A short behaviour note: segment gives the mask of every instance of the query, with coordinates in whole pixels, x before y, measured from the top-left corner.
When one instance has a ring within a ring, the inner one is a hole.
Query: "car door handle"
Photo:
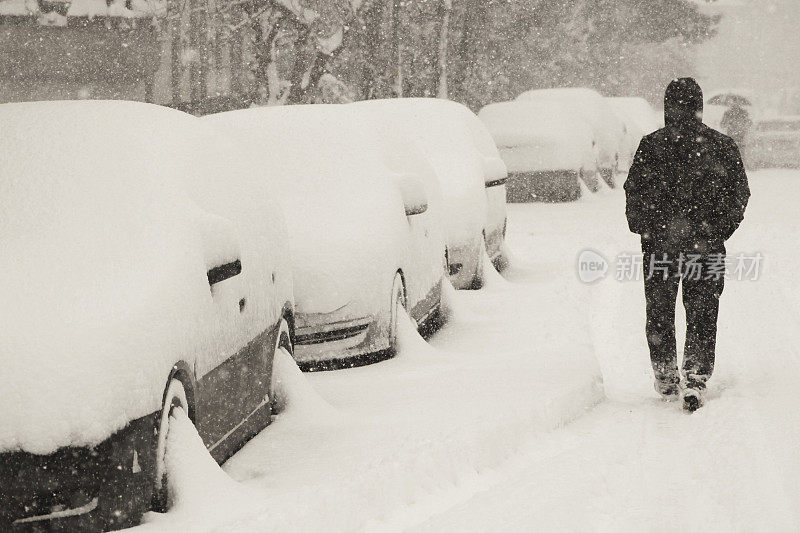
[[[241,262],[238,258],[237,260],[217,266],[207,271],[207,276],[209,285],[212,286],[223,281],[240,274],[242,270]]]

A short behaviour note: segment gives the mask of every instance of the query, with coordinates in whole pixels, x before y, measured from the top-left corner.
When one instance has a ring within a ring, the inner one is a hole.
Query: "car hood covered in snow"
[[[157,409],[171,364],[201,351],[202,344],[215,342],[203,334],[210,315],[210,298],[206,275],[207,264],[237,253],[234,248],[215,248],[215,227],[224,222],[208,215],[162,182],[173,173],[197,170],[199,163],[185,147],[193,141],[179,112],[144,104],[117,102],[50,102],[0,105],[0,147],[3,163],[0,172],[0,292],[3,296],[0,311],[4,331],[0,339],[0,450],[22,449],[44,454],[64,445],[94,445],[128,422]]]

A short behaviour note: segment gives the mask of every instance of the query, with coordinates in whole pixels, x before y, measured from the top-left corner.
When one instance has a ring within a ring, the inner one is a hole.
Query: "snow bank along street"
[[[583,530],[672,530],[677,523],[687,530],[797,530],[800,459],[795,447],[800,431],[796,385],[800,372],[797,351],[789,338],[797,326],[796,282],[790,274],[799,254],[784,239],[799,229],[792,200],[800,190],[800,175],[795,171],[762,171],[751,174],[753,200],[742,230],[728,243],[729,254],[761,252],[765,260],[758,280],[729,281],[722,303],[717,368],[710,384],[708,405],[692,416],[656,398],[643,331],[643,299],[640,282],[608,278],[588,286],[577,280],[575,260],[582,249],[592,248],[610,260],[622,252],[636,252],[638,243],[625,227],[623,193],[611,189],[572,204],[526,204],[509,206],[509,237],[513,265],[503,278],[493,275],[484,291],[446,292],[451,321],[426,344],[408,327],[402,333],[399,357],[379,364],[350,370],[301,375],[279,368],[288,401],[287,411],[224,465],[224,477],[191,433],[175,435],[178,505],[166,515],[150,514],[142,530],[287,530],[416,529],[426,531],[552,529]]]

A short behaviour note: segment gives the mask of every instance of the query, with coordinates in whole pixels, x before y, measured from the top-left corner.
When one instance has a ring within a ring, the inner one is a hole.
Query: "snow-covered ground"
[[[721,305],[717,363],[706,406],[691,416],[655,397],[644,335],[644,305],[641,281],[616,281],[613,260],[621,253],[638,251],[638,238],[627,231],[622,190],[605,191],[571,204],[519,204],[509,206],[509,244],[513,265],[503,278],[494,276],[483,291],[448,292],[451,322],[426,344],[407,327],[398,358],[367,367],[301,376],[278,364],[288,406],[271,425],[220,469],[203,455],[202,445],[182,423],[171,437],[168,463],[176,492],[176,507],[166,515],[150,514],[142,530],[422,530],[687,530],[796,531],[800,526],[800,393],[800,353],[793,338],[800,323],[800,282],[794,272],[800,256],[794,237],[800,228],[796,205],[800,192],[800,171],[765,171],[750,174],[753,196],[743,226],[728,244],[729,254],[763,254],[759,280],[728,280]],[[576,257],[587,247],[613,261],[607,278],[589,286],[578,281]]]

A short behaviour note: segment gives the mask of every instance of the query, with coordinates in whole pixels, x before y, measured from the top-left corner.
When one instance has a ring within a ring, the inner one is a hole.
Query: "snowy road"
[[[800,455],[795,446],[800,440],[800,357],[793,335],[800,325],[800,311],[794,297],[800,290],[794,270],[800,259],[795,240],[800,224],[796,206],[800,193],[800,172],[769,171],[751,174],[753,195],[744,225],[728,244],[729,255],[761,253],[764,257],[759,281],[727,281],[721,304],[717,367],[710,385],[708,405],[691,416],[655,398],[644,336],[644,305],[641,281],[616,281],[613,266],[608,278],[588,286],[577,280],[575,265],[578,252],[590,247],[612,260],[620,253],[638,251],[638,239],[627,231],[622,190],[605,191],[570,205],[509,205],[509,241],[514,263],[505,280],[495,277],[484,291],[450,294],[453,320],[427,345],[407,331],[398,358],[370,367],[286,378],[292,401],[287,412],[219,470],[192,438],[179,435],[171,469],[177,492],[177,506],[167,515],[150,515],[142,530],[405,530],[424,531],[549,530],[795,530],[800,529]]]

